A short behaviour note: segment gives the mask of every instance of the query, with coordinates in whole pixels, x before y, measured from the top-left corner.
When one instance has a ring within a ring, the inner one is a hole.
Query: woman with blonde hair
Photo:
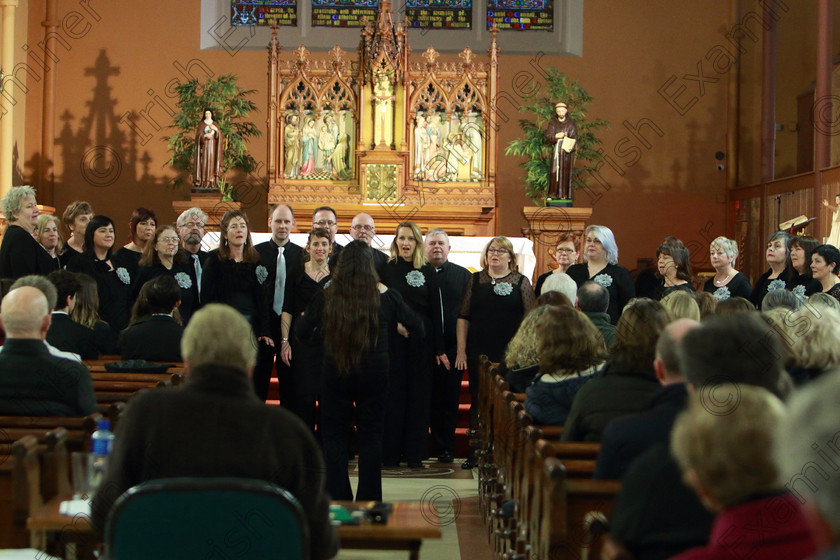
[[[699,306],[693,294],[683,291],[674,291],[665,296],[661,301],[664,308],[669,312],[672,321],[683,318],[700,321],[701,315]]]
[[[39,212],[35,190],[29,186],[19,186],[11,188],[0,202],[2,206],[2,212],[8,223],[0,245],[0,278],[15,279],[32,274],[46,275],[57,268],[57,263],[33,236],[36,230]]]
[[[422,233],[415,222],[406,221],[399,224],[391,246],[391,257],[379,272],[382,283],[400,294],[407,305],[423,319],[426,336],[421,338],[390,337],[391,358],[390,379],[386,404],[386,420],[383,444],[383,464],[390,467],[398,466],[402,455],[410,468],[420,468],[427,453],[433,367],[436,361],[450,367],[444,348],[440,293],[435,270],[426,260]]]
[[[504,360],[500,366],[500,373],[509,384],[513,392],[524,392],[539,371],[539,354],[537,346],[537,327],[542,317],[553,305],[541,305],[531,310],[524,318],[516,333],[508,345]]]
[[[62,250],[62,237],[60,231],[60,221],[56,216],[47,214],[40,214],[38,218],[37,226],[35,234],[36,239],[55,262],[57,268],[61,268],[59,256]]]
[[[713,295],[718,302],[734,297],[749,298],[752,292],[752,287],[747,277],[734,268],[738,254],[738,247],[736,242],[720,235],[710,243],[710,261],[715,270],[715,276],[704,283],[704,291]]]
[[[457,352],[455,368],[462,371],[468,368],[471,399],[470,414],[470,425],[473,430],[477,425],[478,357],[484,353],[493,362],[501,361],[505,349],[517,331],[523,318],[534,306],[536,298],[528,278],[518,272],[512,244],[506,237],[500,236],[490,240],[483,251],[480,263],[482,270],[473,274],[465,292],[457,325]],[[475,457],[470,457],[461,466],[468,469],[476,465]]]

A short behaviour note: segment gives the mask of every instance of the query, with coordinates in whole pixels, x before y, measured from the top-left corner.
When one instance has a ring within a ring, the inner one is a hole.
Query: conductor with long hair
[[[318,292],[306,312],[299,320],[299,336],[319,336],[323,338],[325,353],[321,402],[321,430],[327,473],[327,490],[334,500],[353,500],[347,468],[348,458],[347,435],[352,425],[354,401],[358,418],[357,433],[359,448],[359,478],[356,500],[382,500],[381,474],[384,410],[389,371],[389,336],[398,336],[396,326],[398,322],[405,326],[411,336],[424,336],[423,321],[404,303],[400,294],[379,282],[374,267],[371,247],[360,241],[354,241],[344,247],[332,273],[332,279],[323,292]]]

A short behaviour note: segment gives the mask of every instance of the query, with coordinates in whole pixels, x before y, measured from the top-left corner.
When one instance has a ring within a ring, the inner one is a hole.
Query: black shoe
[[[461,468],[465,470],[469,470],[476,467],[478,462],[477,458],[473,456],[467,459],[461,464]]]
[[[438,458],[438,462],[441,463],[452,463],[453,461],[453,455],[452,453],[448,451],[444,451],[439,454]]]

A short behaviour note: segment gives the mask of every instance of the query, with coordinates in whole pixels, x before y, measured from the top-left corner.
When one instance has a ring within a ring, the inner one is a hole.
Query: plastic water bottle
[[[107,469],[107,459],[110,454],[114,438],[114,434],[110,431],[110,421],[106,419],[98,420],[98,429],[91,435],[92,451],[92,462],[90,476],[90,490],[92,495],[98,489]]]

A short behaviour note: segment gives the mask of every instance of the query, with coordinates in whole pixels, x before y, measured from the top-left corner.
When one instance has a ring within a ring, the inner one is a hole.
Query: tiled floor
[[[425,507],[433,508],[438,515],[442,536],[440,540],[427,540],[423,542],[420,552],[420,558],[428,560],[462,560],[459,540],[467,537],[471,543],[469,556],[464,556],[463,560],[484,560],[490,558],[490,551],[484,539],[483,527],[475,523],[473,510],[477,493],[477,480],[470,478],[464,478],[461,473],[453,473],[458,478],[450,477],[383,478],[383,501],[422,501]],[[409,553],[402,551],[381,551],[345,550],[340,552],[337,558],[341,560],[406,560]],[[483,543],[484,549],[476,550],[475,543]],[[351,476],[351,484],[355,485],[356,479]],[[460,468],[456,462],[453,468]]]

